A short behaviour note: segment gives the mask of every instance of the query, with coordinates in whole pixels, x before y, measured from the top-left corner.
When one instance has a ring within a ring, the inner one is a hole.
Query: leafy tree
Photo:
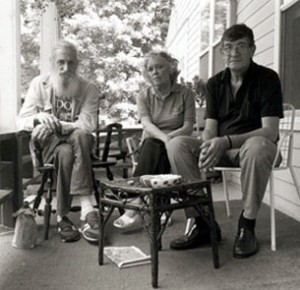
[[[171,5],[171,0],[72,0],[68,1],[60,0],[53,0],[57,5],[62,25],[62,36],[76,44],[81,61],[80,72],[87,78],[95,82],[99,88],[99,94],[106,97],[100,104],[102,111],[119,120],[125,119],[136,116],[135,96],[143,81],[140,72],[140,62],[145,53],[152,49],[163,47],[167,31]],[[37,64],[38,39],[39,35],[37,19],[51,0],[23,0],[22,5],[23,23],[26,28],[31,27],[30,33],[24,33],[22,37],[22,56],[24,57],[23,70],[27,76],[24,80],[23,86],[25,90],[29,78],[37,73],[37,65],[32,67],[32,63]]]

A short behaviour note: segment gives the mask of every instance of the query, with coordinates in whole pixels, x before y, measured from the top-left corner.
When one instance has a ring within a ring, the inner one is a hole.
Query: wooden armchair
[[[113,180],[114,176],[111,170],[112,167],[122,169],[123,171],[123,177],[126,178],[128,177],[128,167],[131,167],[131,164],[127,162],[127,151],[123,145],[123,140],[122,125],[118,123],[113,123],[108,125],[102,129],[97,128],[96,133],[95,155],[93,157],[93,169],[101,168],[105,168],[107,177],[109,180]],[[103,149],[101,155],[101,138],[105,139]],[[116,138],[116,142],[111,142],[115,136]]]

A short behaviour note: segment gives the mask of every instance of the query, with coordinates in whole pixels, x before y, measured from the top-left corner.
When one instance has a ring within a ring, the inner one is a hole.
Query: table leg
[[[209,217],[211,229],[210,231],[211,235],[211,239],[213,259],[214,268],[219,268],[219,259],[218,248],[217,233],[217,229],[215,221],[214,210],[211,192],[211,187],[209,186],[211,185],[207,186],[207,192],[209,199],[208,208],[209,206]]]
[[[151,194],[149,195],[150,215],[151,223],[149,231],[150,236],[150,240],[151,262],[152,284],[153,289],[158,287],[158,254],[159,248],[158,241],[157,236],[158,238],[158,223],[160,222],[159,217],[159,213],[157,209],[157,205],[158,199],[156,195],[155,194]]]
[[[44,208],[44,239],[47,240],[48,240],[49,232],[50,220],[52,208],[52,205],[51,205],[53,197],[52,196],[53,175],[53,170],[51,169],[49,169],[46,174],[47,176],[47,187],[46,202]]]

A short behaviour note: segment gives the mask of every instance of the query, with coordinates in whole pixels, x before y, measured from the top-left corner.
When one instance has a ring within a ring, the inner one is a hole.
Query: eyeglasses
[[[232,55],[230,54],[234,51],[237,51],[239,53],[244,53],[248,47],[252,46],[252,45],[244,43],[240,43],[236,45],[227,44],[223,47],[221,48],[222,52],[226,55]]]

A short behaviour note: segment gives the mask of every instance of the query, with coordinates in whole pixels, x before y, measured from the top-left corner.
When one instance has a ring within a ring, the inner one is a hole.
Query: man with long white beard
[[[98,231],[99,227],[98,214],[93,208],[92,195],[93,190],[92,181],[91,162],[92,138],[91,134],[96,126],[99,97],[96,86],[77,74],[78,63],[77,50],[74,45],[66,41],[58,41],[52,51],[51,60],[52,68],[50,74],[37,76],[31,83],[23,105],[17,118],[17,126],[19,130],[31,131],[33,143],[41,148],[43,163],[54,163],[57,179],[56,191],[57,195],[57,229],[62,242],[73,242],[80,239],[80,231],[86,240],[93,242],[98,241]],[[79,230],[67,216],[69,212],[73,195],[78,195],[81,203],[81,226]]]

